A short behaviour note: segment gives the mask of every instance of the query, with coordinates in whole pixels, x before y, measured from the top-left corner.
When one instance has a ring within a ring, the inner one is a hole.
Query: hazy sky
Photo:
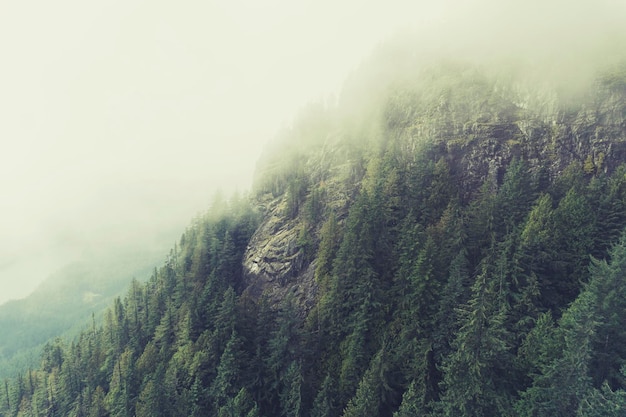
[[[337,92],[346,75],[380,42],[402,27],[437,18],[437,8],[403,0],[349,1],[311,0],[231,0],[143,1],[25,0],[2,3],[0,14],[0,302],[28,294],[36,284],[61,265],[79,256],[85,248],[105,249],[108,245],[136,244],[144,239],[148,245],[161,228],[184,227],[193,215],[205,207],[215,188],[247,190],[255,163],[265,142],[306,103]]]
[[[192,216],[206,207],[215,188],[247,190],[262,146],[306,104],[338,92],[343,81],[377,45],[401,31],[420,29],[424,43],[443,50],[444,39],[454,39],[452,53],[485,53],[517,43],[532,50],[544,44],[544,56],[555,56],[554,46],[569,42],[575,55],[579,45],[615,27],[624,27],[625,0],[430,1],[408,0],[120,0],[24,0],[3,2],[0,12],[0,301],[27,295],[46,275],[85,252],[117,247],[152,244],[163,231],[178,237]],[[613,6],[612,12],[594,15],[600,4]]]

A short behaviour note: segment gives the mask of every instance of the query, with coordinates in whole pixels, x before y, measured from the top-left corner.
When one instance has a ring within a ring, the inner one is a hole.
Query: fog
[[[248,190],[256,161],[264,144],[306,103],[336,93],[343,80],[377,42],[416,19],[410,1],[341,2],[272,0],[261,2],[244,0],[186,1],[133,0],[97,2],[30,0],[4,3],[0,15],[0,144],[0,302],[24,296],[55,269],[84,255],[114,247],[142,247],[176,239],[195,214],[205,209],[217,187],[228,193]]]
[[[158,247],[177,238],[193,215],[206,208],[218,187],[226,193],[248,190],[256,161],[264,145],[308,102],[338,95],[344,80],[379,43],[402,36],[418,41],[420,54],[472,58],[503,56],[535,62],[560,62],[551,68],[559,79],[566,79],[568,64],[612,60],[615,43],[622,38],[626,8],[623,1],[443,1],[375,0],[371,1],[287,0],[142,1],[134,0],[97,2],[30,0],[6,3],[0,15],[0,144],[0,302],[25,296],[58,267],[84,256],[113,248]]]

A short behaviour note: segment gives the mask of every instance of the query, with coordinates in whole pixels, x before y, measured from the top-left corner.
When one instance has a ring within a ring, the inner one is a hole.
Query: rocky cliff
[[[409,170],[420,161],[444,160],[465,204],[470,204],[483,184],[489,183],[495,192],[512,160],[523,160],[538,181],[553,182],[569,167],[576,166],[588,177],[609,174],[626,160],[626,89],[623,66],[599,73],[582,89],[579,85],[575,94],[569,94],[556,87],[548,89],[486,73],[471,65],[440,65],[415,70],[415,76],[406,78],[401,84],[381,79],[373,89],[371,79],[349,92],[342,102],[352,105],[371,88],[373,99],[359,105],[363,110],[357,119],[339,103],[336,107],[321,106],[309,108],[290,130],[285,132],[260,163],[256,188],[257,202],[264,215],[264,221],[254,235],[244,257],[245,291],[255,298],[265,295],[276,302],[290,293],[295,294],[306,312],[312,306],[317,295],[315,254],[319,244],[321,226],[331,212],[343,222],[375,159],[393,157],[401,170]],[[311,218],[312,205],[317,213]]]

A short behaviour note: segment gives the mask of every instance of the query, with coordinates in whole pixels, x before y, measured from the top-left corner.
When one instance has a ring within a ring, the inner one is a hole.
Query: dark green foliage
[[[217,415],[219,417],[259,417],[259,409],[250,397],[245,388],[242,388],[234,398],[229,398],[226,404],[219,409]]]
[[[125,297],[115,298],[101,323],[95,319],[73,340],[56,339],[43,347],[39,369],[23,372],[0,385],[0,416],[72,416],[381,417],[588,417],[625,415],[626,309],[626,169],[610,150],[623,148],[623,134],[610,134],[599,104],[596,117],[573,105],[561,110],[557,99],[555,115],[524,101],[516,90],[468,66],[449,64],[419,72],[429,81],[393,87],[385,103],[360,102],[364,115],[353,115],[350,108],[314,107],[283,135],[284,150],[265,156],[252,203],[236,198],[230,204],[217,199],[212,210],[196,218],[148,282],[132,281]],[[243,263],[299,264],[284,275],[257,276]],[[254,244],[269,236],[279,236],[285,244],[265,260]],[[618,87],[618,80],[603,81],[610,90]]]
[[[545,325],[538,326],[526,346],[526,355],[530,358],[535,358],[534,368],[539,371],[534,377],[533,386],[523,393],[517,408],[522,416],[573,416],[578,409],[583,415],[592,415],[590,404],[596,402],[600,408],[604,403],[619,402],[621,393],[613,393],[609,383],[620,389],[624,389],[624,380],[620,368],[626,359],[623,348],[624,332],[622,319],[615,316],[624,310],[624,285],[626,262],[626,234],[620,240],[611,251],[611,262],[596,261],[591,269],[591,279],[579,296],[565,312],[560,320],[558,330],[550,329],[543,336]],[[603,391],[608,397],[602,397]]]
[[[626,331],[623,312],[626,308],[626,234],[619,241],[612,249],[610,253],[610,262],[602,261],[594,261],[591,270],[592,278],[585,290],[595,293],[598,298],[598,302],[595,311],[597,323],[594,336],[590,361],[590,374],[596,387],[600,386],[606,381],[612,389],[626,386],[626,380],[621,370],[626,362]]]
[[[562,348],[552,360],[542,367],[541,373],[535,377],[533,386],[523,393],[522,398],[518,405],[519,416],[546,416],[562,417],[574,415],[581,399],[590,389],[590,379],[588,375],[588,368],[591,350],[591,342],[596,324],[593,309],[596,302],[594,295],[587,292],[582,294],[563,316],[560,322],[558,337],[562,338]],[[543,343],[551,343],[549,337]]]
[[[286,417],[300,417],[302,414],[302,407],[301,388],[303,380],[300,366],[296,361],[292,361],[285,371],[282,379],[282,386],[280,392],[281,414]]]
[[[336,403],[337,393],[336,387],[333,386],[333,382],[328,374],[324,379],[324,380],[315,398],[311,412],[311,417],[330,417],[336,414]]]
[[[606,383],[600,389],[593,388],[587,397],[583,398],[578,408],[577,417],[619,417],[623,416],[626,409],[626,390],[613,391]]]
[[[461,308],[460,315],[461,326],[452,345],[453,351],[443,362],[444,379],[442,384],[444,391],[441,401],[442,415],[449,416],[488,416],[495,413],[501,416],[511,416],[511,398],[514,392],[510,379],[512,367],[511,342],[510,331],[504,327],[508,311],[506,305],[503,301],[502,284],[497,272],[485,265],[473,284],[471,297],[467,304]]]
[[[374,357],[370,366],[363,376],[358,385],[355,396],[349,401],[343,413],[343,417],[365,417],[374,414],[379,414],[379,409],[381,405],[381,395],[383,381],[381,381],[383,365],[381,355],[377,353]]]
[[[230,337],[220,358],[215,379],[213,381],[209,389],[209,394],[214,400],[214,409],[219,410],[228,403],[228,399],[238,392],[237,386],[239,385],[239,380],[241,376],[241,369],[238,362],[238,356],[240,353],[241,343],[235,331],[233,330]]]

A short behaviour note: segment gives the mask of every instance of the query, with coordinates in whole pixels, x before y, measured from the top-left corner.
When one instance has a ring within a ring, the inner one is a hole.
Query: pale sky
[[[180,234],[193,215],[205,209],[215,188],[247,190],[262,146],[306,104],[337,93],[344,79],[376,45],[403,28],[438,18],[438,8],[406,0],[345,1],[315,0],[122,0],[93,1],[77,0],[22,0],[2,3],[0,9],[0,302],[28,295],[38,283],[60,266],[79,257],[86,248],[105,248],[109,245],[149,244],[162,228],[180,227]]]
[[[26,296],[50,273],[84,254],[110,248],[149,246],[164,232],[178,238],[193,216],[206,208],[215,189],[247,191],[262,147],[309,102],[323,100],[340,91],[342,83],[379,44],[405,31],[419,32],[423,43],[435,51],[450,47],[451,54],[471,56],[506,50],[513,55],[541,49],[538,60],[567,51],[576,58],[583,49],[596,51],[591,41],[601,36],[613,39],[616,30],[624,34],[625,0],[262,0],[22,0],[2,2],[0,11],[0,302]],[[605,13],[595,13],[601,6],[607,6]]]

